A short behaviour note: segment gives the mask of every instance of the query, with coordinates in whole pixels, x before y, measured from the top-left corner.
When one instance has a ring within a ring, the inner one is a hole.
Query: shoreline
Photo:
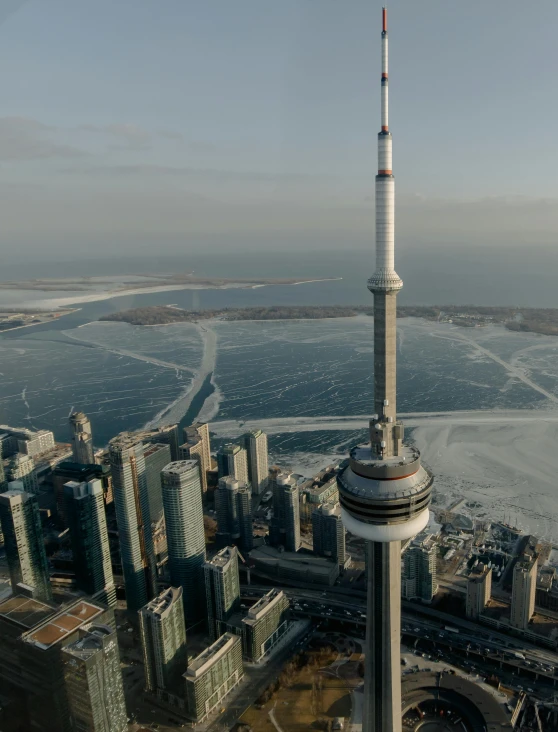
[[[218,285],[191,283],[161,285],[124,289],[98,291],[80,295],[78,290],[75,297],[67,296],[43,299],[31,300],[20,303],[1,305],[2,292],[30,292],[30,290],[20,289],[0,289],[0,308],[5,307],[25,309],[41,309],[52,311],[67,306],[102,301],[122,297],[173,291],[188,290],[215,290],[238,289],[252,289],[261,287],[286,286],[295,286],[317,282],[340,281],[341,277],[313,279],[296,282],[284,283],[280,282],[252,283],[234,282]],[[44,294],[46,290],[37,290],[32,291]]]

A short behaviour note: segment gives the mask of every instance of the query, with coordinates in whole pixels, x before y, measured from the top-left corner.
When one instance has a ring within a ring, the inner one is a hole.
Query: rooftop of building
[[[483,563],[479,563],[479,564],[472,568],[468,580],[473,583],[482,583],[485,579],[488,574],[493,570]]]
[[[144,447],[144,457],[146,458],[162,450],[166,451],[170,449],[168,443],[159,443],[153,442],[155,443],[150,443]]]
[[[507,698],[497,696],[497,692],[484,684],[474,683],[458,674],[423,672],[405,675],[402,681],[402,695],[404,712],[417,706],[422,701],[437,699],[458,710],[463,718],[467,723],[467,729],[488,729],[492,732],[498,732],[511,729],[510,719],[511,715],[506,708]]]
[[[9,621],[22,627],[22,631],[32,628],[43,621],[50,616],[57,612],[58,607],[21,595],[12,595],[0,603],[0,617]]]
[[[95,477],[99,477],[110,474],[110,465],[106,464],[93,464],[85,465],[70,461],[62,461],[54,469],[54,475],[58,476],[75,478],[82,482],[86,480],[86,476],[92,475]]]
[[[233,455],[239,452],[244,449],[240,445],[231,443],[227,443],[218,451],[222,454]]]
[[[304,481],[300,486],[302,491],[309,493],[315,493],[319,495],[330,487],[336,480],[337,470],[336,466],[330,465],[318,473],[310,479]]]
[[[267,611],[279,602],[284,595],[283,591],[276,588],[273,588],[255,603],[252,607],[248,609],[247,613],[243,620],[245,624],[249,625],[253,624],[266,614]]]
[[[228,632],[224,634],[210,646],[200,653],[196,658],[189,662],[187,670],[183,676],[187,679],[190,678],[197,678],[205,672],[231,649],[235,642],[240,642],[240,637]]]
[[[23,640],[41,649],[46,650],[62,640],[85,624],[92,622],[94,618],[105,612],[105,608],[84,600],[80,600],[60,611],[54,616],[36,626],[24,635]]]
[[[183,593],[182,587],[177,588],[171,587],[166,589],[155,598],[154,598],[143,607],[140,611],[143,614],[150,615],[154,615],[162,617],[166,615],[173,605],[181,600]]]
[[[70,419],[70,420],[78,422],[79,421],[83,421],[87,420],[85,413],[79,411],[71,414]]]
[[[50,467],[54,467],[72,454],[72,447],[70,443],[57,443],[50,449],[40,453],[41,454],[34,457],[37,469],[40,469],[46,466]]]
[[[231,560],[233,560],[237,553],[236,548],[232,547],[225,547],[210,559],[207,560],[205,564],[210,566],[215,567],[223,568],[228,565]]]
[[[255,561],[272,566],[280,563],[284,566],[292,565],[293,567],[309,566],[314,573],[321,573],[329,575],[337,564],[323,557],[297,552],[280,551],[275,548],[268,545],[264,545],[251,550],[249,557]]]
[[[93,624],[83,631],[83,636],[64,648],[64,652],[80,659],[85,660],[103,649],[103,639],[115,633],[115,631],[109,626],[97,624]]]
[[[177,460],[179,461],[174,461],[168,464],[162,471],[166,474],[177,475],[181,475],[188,472],[192,471],[194,469],[198,469],[199,464],[197,460]]]
[[[516,561],[514,568],[514,572],[530,572],[536,564],[537,560],[536,556],[524,555]]]
[[[320,513],[325,516],[334,516],[340,518],[341,516],[341,507],[339,501],[329,502],[320,503],[314,510],[315,512]]]
[[[121,450],[124,450],[132,448],[138,444],[142,444],[142,437],[136,432],[123,432],[109,440],[109,448]]]
[[[0,498],[2,502],[6,504],[23,503],[27,501],[31,496],[31,494],[23,491],[17,490],[9,490],[0,494]]]

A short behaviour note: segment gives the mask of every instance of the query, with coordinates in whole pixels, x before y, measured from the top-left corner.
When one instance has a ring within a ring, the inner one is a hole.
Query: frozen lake
[[[306,473],[343,454],[366,433],[367,416],[372,410],[372,319],[364,317],[325,321],[203,322],[200,326],[187,324],[147,328],[117,323],[95,322],[59,330],[21,333],[17,338],[0,338],[0,422],[54,430],[58,439],[67,439],[67,417],[72,408],[82,409],[91,417],[96,444],[103,445],[117,432],[169,420],[180,421],[205,379],[212,375],[213,391],[201,407],[200,418],[210,419],[216,439],[234,438],[249,427],[258,426],[268,432],[273,459]],[[404,415],[409,434],[421,449],[425,463],[434,471],[439,499],[448,503],[461,495],[476,503],[469,512],[512,521],[558,543],[557,431],[558,427],[558,338],[514,333],[498,327],[468,329],[410,319],[398,320],[398,411]]]

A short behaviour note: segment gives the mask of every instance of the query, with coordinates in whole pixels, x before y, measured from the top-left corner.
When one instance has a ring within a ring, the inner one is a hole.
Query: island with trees
[[[261,320],[291,320],[345,318],[354,317],[359,314],[373,316],[373,307],[349,306],[278,306],[192,310],[186,310],[173,306],[152,306],[121,311],[103,316],[102,321],[124,322],[134,325],[150,326],[215,319],[226,321]],[[558,309],[523,308],[467,305],[463,306],[452,305],[440,306],[403,306],[398,307],[397,317],[416,317],[436,322],[446,322],[462,327],[481,327],[491,324],[499,324],[512,331],[540,333],[546,335],[558,335]]]

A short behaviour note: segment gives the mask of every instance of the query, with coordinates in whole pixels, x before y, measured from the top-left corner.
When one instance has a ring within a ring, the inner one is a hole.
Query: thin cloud
[[[152,134],[148,131],[134,124],[128,123],[114,123],[107,125],[101,126],[89,124],[81,125],[78,129],[81,131],[85,131],[108,136],[110,138],[117,141],[118,144],[112,146],[118,149],[127,149],[142,150],[151,147],[153,138]]]
[[[323,180],[323,176],[295,173],[270,173],[255,171],[240,171],[196,168],[185,166],[170,166],[143,164],[131,164],[129,165],[107,165],[99,166],[91,165],[85,166],[81,165],[62,169],[61,172],[69,174],[78,174],[96,176],[155,176],[186,177],[209,181],[233,181],[237,180],[268,183],[312,181],[318,179]]]
[[[85,152],[75,147],[57,142],[53,137],[55,129],[36,120],[23,117],[1,117],[0,122],[0,160],[7,161],[27,161],[54,158],[74,158],[84,156]]]

